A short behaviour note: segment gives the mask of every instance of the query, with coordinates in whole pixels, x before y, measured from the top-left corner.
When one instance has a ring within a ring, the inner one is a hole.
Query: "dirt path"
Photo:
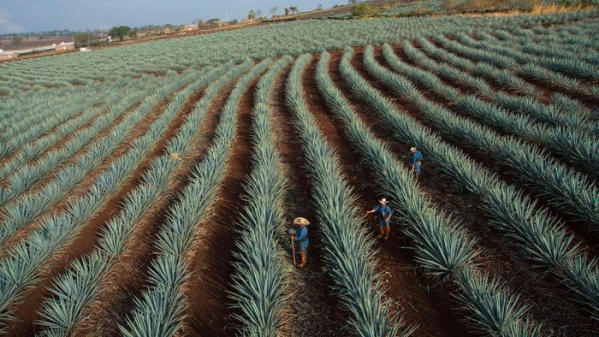
[[[478,261],[485,270],[500,277],[514,291],[521,295],[521,303],[532,305],[531,313],[538,322],[544,321],[546,326],[567,336],[582,335],[593,329],[589,315],[577,304],[563,297],[563,293],[569,290],[550,274],[543,272],[523,257],[528,255],[524,249],[509,240],[505,234],[494,229],[486,223],[492,220],[477,206],[480,202],[475,196],[462,190],[451,178],[434,167],[423,167],[423,173],[419,182],[419,188],[439,207],[451,213],[453,219],[464,225],[477,240],[479,246],[483,248]],[[389,92],[375,83],[374,79],[368,75],[362,67],[362,55],[359,51],[352,60],[354,68],[377,89],[382,89],[383,94],[390,98]],[[389,130],[384,124],[374,118],[368,118],[364,112],[359,115],[381,139]],[[393,153],[400,158],[404,155],[406,147],[395,147],[392,142],[388,142]],[[418,119],[418,113],[396,103],[399,109]],[[344,85],[341,80],[335,82],[339,85]],[[355,106],[360,104],[354,98]]]
[[[69,266],[71,261],[90,253],[96,246],[102,230],[107,221],[118,213],[127,194],[139,184],[143,175],[154,158],[164,151],[164,147],[170,139],[176,135],[176,131],[183,122],[195,102],[201,97],[203,88],[192,95],[187,105],[174,119],[163,136],[159,141],[152,152],[146,157],[130,177],[123,183],[118,191],[110,196],[100,211],[78,230],[78,237],[65,248],[54,256],[42,273],[42,281],[36,286],[28,290],[23,301],[18,307],[16,313],[20,320],[16,322],[12,329],[20,334],[27,336],[35,334],[40,327],[32,323],[41,318],[38,312],[42,307],[44,299],[51,295],[49,290],[54,279],[65,271]],[[144,120],[135,131],[131,132],[131,140],[142,135],[149,127],[152,121],[158,118],[166,105],[164,101],[153,110],[151,116]],[[139,256],[138,253],[144,252],[144,243],[133,248],[135,252],[127,257],[131,258]],[[136,268],[121,270],[121,275],[133,276]],[[125,152],[129,142],[118,147],[119,156]],[[142,258],[134,262],[135,266],[144,265],[147,261]],[[102,166],[108,167],[111,163],[105,162]],[[150,243],[154,240],[145,240],[144,242]],[[120,261],[124,263],[130,260]]]
[[[273,130],[276,136],[278,150],[281,154],[283,167],[288,184],[285,202],[287,225],[290,229],[293,219],[300,216],[307,218],[312,224],[309,229],[310,244],[308,260],[305,269],[295,268],[291,275],[293,279],[290,288],[289,311],[292,318],[287,328],[289,336],[340,336],[344,334],[342,330],[345,320],[339,309],[339,299],[333,295],[331,289],[334,283],[323,269],[322,244],[318,223],[316,222],[314,205],[311,199],[312,193],[312,185],[305,182],[310,181],[305,165],[305,156],[299,132],[295,126],[297,118],[286,105],[285,92],[285,86],[291,67],[288,67],[275,86],[272,105],[273,117]],[[293,265],[292,254],[288,240],[281,244],[288,249],[288,264]]]
[[[218,199],[212,210],[212,216],[204,222],[202,240],[202,246],[195,251],[189,269],[192,274],[185,291],[189,302],[186,312],[187,318],[184,324],[184,331],[187,335],[196,336],[231,336],[236,333],[233,316],[235,310],[231,308],[232,302],[229,297],[233,290],[231,286],[234,269],[232,263],[235,259],[233,255],[236,250],[235,242],[237,235],[235,231],[245,203],[242,198],[247,178],[252,169],[251,157],[253,152],[252,133],[252,124],[253,96],[259,76],[247,87],[239,103],[237,117],[237,132],[232,147],[228,156],[228,171],[218,195]]]

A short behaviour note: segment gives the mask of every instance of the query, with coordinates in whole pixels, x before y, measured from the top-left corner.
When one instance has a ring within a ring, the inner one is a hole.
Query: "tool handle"
[[[295,247],[295,241],[293,235],[291,238],[292,251],[293,259],[294,267],[296,264]]]

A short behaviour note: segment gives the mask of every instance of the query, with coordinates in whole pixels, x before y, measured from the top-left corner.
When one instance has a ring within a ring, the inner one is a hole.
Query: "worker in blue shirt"
[[[390,225],[390,219],[393,212],[391,208],[387,204],[387,200],[383,197],[379,202],[379,204],[375,206],[372,210],[366,212],[366,214],[369,214],[377,212],[380,216],[380,220],[379,235],[377,238],[384,238],[384,240],[388,240],[390,235],[391,230]]]
[[[411,172],[414,172],[415,176],[415,180],[418,181],[419,176],[421,172],[421,162],[423,158],[422,152],[418,151],[416,147],[411,147],[410,152],[413,154],[411,168]]]
[[[307,257],[308,253],[307,250],[309,243],[308,234],[308,230],[306,226],[310,224],[308,220],[302,217],[295,218],[293,223],[300,227],[296,231],[295,237],[295,241],[298,245],[301,258],[301,263],[298,267],[305,267],[307,261]]]

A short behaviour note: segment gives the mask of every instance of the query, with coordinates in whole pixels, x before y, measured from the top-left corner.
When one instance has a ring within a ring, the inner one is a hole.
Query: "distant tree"
[[[249,18],[247,19],[253,20],[256,16],[256,12],[254,10],[250,10],[247,17]]]
[[[288,8],[284,8],[284,11],[286,16],[289,15],[289,9]]]
[[[17,46],[21,45],[23,39],[20,37],[16,36],[12,38],[12,44],[16,46]]]
[[[256,16],[259,18],[262,18],[263,17],[262,12],[259,8],[256,12]]]
[[[271,8],[269,12],[270,12],[273,17],[274,17],[277,11],[278,11],[278,7],[274,7],[272,8]]]
[[[358,0],[349,0],[348,3],[352,5],[354,5],[358,3]]]
[[[319,4],[316,9],[317,10],[322,10],[323,8],[323,6]]]
[[[93,45],[97,45],[99,42],[99,38],[93,34],[91,33],[86,32],[82,32],[77,34],[76,34],[74,38],[74,43],[75,47],[85,47]]]
[[[137,38],[137,33],[135,29],[133,29],[128,33],[130,34],[128,34],[131,39],[135,38],[136,36]]]
[[[289,7],[289,11],[290,10],[292,14],[297,14],[298,12],[298,8],[294,6],[290,6],[292,7]]]
[[[125,37],[129,35],[132,29],[130,27],[121,25],[121,26],[111,28],[111,30],[107,34],[114,37],[115,36],[119,38],[119,41],[123,41]]]
[[[212,26],[216,26],[217,24],[220,20],[221,19],[216,18],[212,18],[208,20],[207,19],[206,23],[212,25]]]
[[[362,4],[354,5],[352,8],[352,12],[355,16],[360,17],[365,17],[371,14],[372,10],[371,6],[367,3],[360,3]]]

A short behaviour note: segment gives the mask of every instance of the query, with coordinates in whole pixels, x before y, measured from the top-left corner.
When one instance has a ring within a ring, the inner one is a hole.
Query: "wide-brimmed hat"
[[[308,220],[302,217],[298,217],[292,222],[296,225],[308,225],[311,223]]]
[[[378,201],[381,203],[382,203],[386,204],[387,202],[386,198],[383,198]]]

